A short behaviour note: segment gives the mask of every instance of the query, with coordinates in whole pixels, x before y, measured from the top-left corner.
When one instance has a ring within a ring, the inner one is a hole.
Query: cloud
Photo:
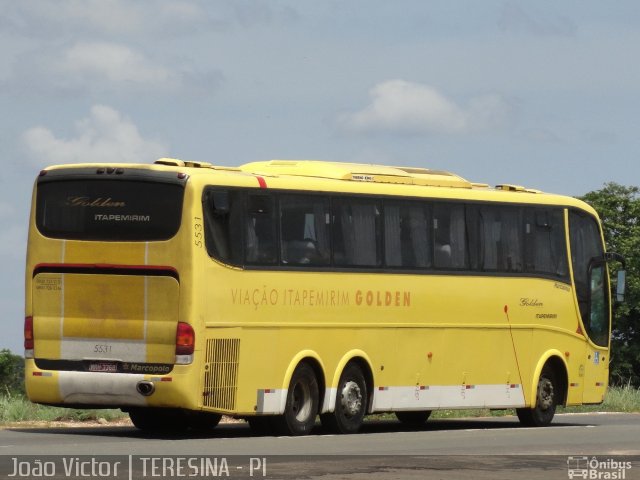
[[[57,138],[51,130],[42,126],[31,128],[22,134],[22,143],[30,159],[37,165],[84,162],[121,162],[144,163],[152,161],[167,154],[168,148],[163,143],[153,140],[147,140],[141,136],[136,125],[112,108],[104,105],[96,105],[91,108],[90,116],[76,123],[77,137],[70,139]]]
[[[12,1],[6,0],[4,6],[0,0],[0,29],[30,37],[49,38],[74,38],[79,35],[146,38],[150,35],[160,35],[164,38],[192,34],[197,31],[221,31],[238,26],[245,28],[267,25],[282,25],[297,21],[300,17],[296,9],[290,6],[244,0],[234,0],[213,2],[184,0],[67,0],[56,2],[44,0]]]
[[[74,93],[111,91],[116,93],[160,91],[168,92],[183,91],[189,93],[211,92],[220,85],[223,75],[219,72],[199,73],[177,61],[173,63],[170,68],[149,58],[142,53],[122,44],[110,42],[95,42],[82,41],[62,49],[53,48],[23,56],[17,61],[11,78],[6,82],[8,87],[15,90],[23,90],[27,87],[29,91]]]
[[[498,129],[504,125],[511,113],[511,106],[502,96],[495,94],[479,96],[470,99],[466,107],[460,106],[429,85],[414,83],[401,80],[389,80],[374,86],[370,91],[371,102],[368,106],[358,112],[341,115],[338,119],[338,124],[343,130],[361,132],[381,132],[419,134],[461,134]]]
[[[92,78],[102,78],[111,83],[157,84],[171,86],[179,83],[175,75],[168,69],[162,66],[153,64],[141,54],[134,51],[127,46],[103,42],[90,42],[88,43],[79,43],[66,50],[60,60],[55,67],[61,75],[72,77],[87,77],[87,81]]]
[[[67,0],[60,2],[52,2],[48,0],[31,0],[23,2],[8,2],[4,7],[4,13],[0,19],[0,25],[9,30],[33,36],[47,37],[64,35],[69,32],[93,34],[128,35],[134,36],[160,32],[164,34],[192,33],[194,29],[214,23],[203,8],[196,2],[191,1],[159,0],[141,0],[137,1],[125,0]]]

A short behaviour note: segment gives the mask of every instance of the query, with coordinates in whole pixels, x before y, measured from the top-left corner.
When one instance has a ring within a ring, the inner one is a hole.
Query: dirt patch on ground
[[[124,416],[123,418],[112,420],[101,419],[82,421],[31,421],[11,422],[2,425],[2,428],[54,428],[77,427],[89,427],[112,426],[133,426],[129,418]]]
[[[103,426],[110,427],[134,427],[128,416],[112,420],[107,420],[102,418],[83,421],[31,421],[13,422],[0,425],[0,428],[64,428],[99,427]],[[243,423],[244,420],[223,416],[220,423]]]

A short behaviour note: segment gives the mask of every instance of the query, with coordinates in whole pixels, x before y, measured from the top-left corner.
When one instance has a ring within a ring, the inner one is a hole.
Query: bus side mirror
[[[616,294],[616,298],[617,302],[624,302],[626,286],[626,271],[623,269],[617,271],[617,275]]]
[[[624,301],[626,286],[626,265],[625,258],[621,255],[617,253],[613,252],[605,252],[604,257],[605,261],[610,262],[617,262],[621,264],[621,268],[617,272],[616,297],[616,302],[622,302]]]

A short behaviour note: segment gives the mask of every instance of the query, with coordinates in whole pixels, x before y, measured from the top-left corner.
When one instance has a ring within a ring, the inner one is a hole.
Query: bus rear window
[[[184,192],[184,186],[176,184],[157,182],[122,180],[84,180],[59,180],[48,182],[43,182],[38,185],[36,204],[36,224],[39,231],[47,237],[82,240],[139,241],[164,240],[169,239],[177,233],[180,223]]]

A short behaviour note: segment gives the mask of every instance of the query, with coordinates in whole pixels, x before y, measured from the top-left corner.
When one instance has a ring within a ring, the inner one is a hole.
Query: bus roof
[[[253,173],[325,178],[331,179],[382,183],[386,183],[463,188],[473,188],[472,184],[461,177],[449,172],[433,170],[424,168],[385,166],[380,165],[330,162],[307,160],[300,161],[296,160],[269,160],[271,161],[247,163],[239,168],[243,171]]]
[[[415,167],[407,167],[309,160],[273,160],[253,162],[236,167],[217,166],[207,162],[186,161],[170,158],[161,158],[152,164],[72,164],[52,166],[46,169],[57,169],[103,167],[107,166],[153,170],[176,171],[186,173],[194,179],[198,177],[203,179],[211,175],[219,176],[224,184],[239,186],[247,185],[247,179],[252,185],[259,186],[254,177],[266,177],[269,188],[367,193],[423,197],[437,196],[442,198],[499,201],[513,203],[550,204],[572,206],[596,213],[589,205],[573,197],[544,193],[538,190],[510,184],[500,184],[491,189],[488,184],[471,182],[451,172]],[[301,182],[301,178],[307,178],[308,182]]]

